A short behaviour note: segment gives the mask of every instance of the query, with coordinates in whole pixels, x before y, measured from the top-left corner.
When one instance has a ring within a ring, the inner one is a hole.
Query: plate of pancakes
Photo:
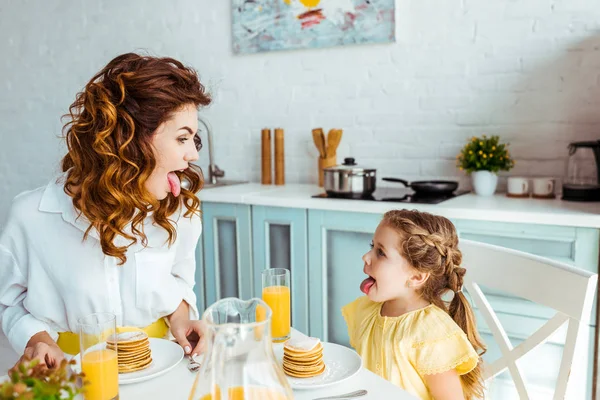
[[[183,359],[184,355],[183,349],[176,343],[165,339],[149,338],[146,333],[139,331],[122,332],[108,338],[106,343],[102,343],[96,346],[100,348],[105,348],[117,351],[119,378],[119,384],[127,384],[140,382],[154,378],[167,372],[173,368]],[[79,354],[74,357],[79,368],[80,357]]]
[[[303,341],[308,346],[294,346],[287,342],[282,346],[274,347],[274,353],[293,389],[316,389],[336,384],[346,380],[358,373],[362,366],[362,361],[359,355],[353,350],[347,347],[332,343],[322,342],[318,339],[310,338],[314,341]]]

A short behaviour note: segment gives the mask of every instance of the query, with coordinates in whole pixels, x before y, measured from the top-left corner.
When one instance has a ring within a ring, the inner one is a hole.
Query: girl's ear
[[[421,287],[429,278],[430,277],[430,273],[426,272],[421,272],[415,271],[415,273],[408,278],[407,285],[408,287],[417,288]]]

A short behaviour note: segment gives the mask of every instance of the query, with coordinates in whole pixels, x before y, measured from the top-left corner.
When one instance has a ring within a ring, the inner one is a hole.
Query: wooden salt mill
[[[261,183],[267,185],[272,184],[272,171],[271,148],[271,129],[264,128],[261,132],[261,156],[262,160],[261,169]]]
[[[284,185],[285,181],[285,174],[284,151],[284,130],[281,128],[276,128],[275,131],[275,185]]]

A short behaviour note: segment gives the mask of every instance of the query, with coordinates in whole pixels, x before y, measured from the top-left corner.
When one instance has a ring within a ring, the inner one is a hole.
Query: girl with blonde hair
[[[458,247],[458,238],[454,225],[446,218],[418,211],[394,210],[385,214],[374,235],[370,251],[363,256],[366,278],[359,288],[366,294],[342,308],[342,312],[347,323],[350,343],[362,357],[365,367],[420,398],[441,400],[482,398],[484,389],[481,368],[481,356],[486,350],[478,334],[473,311],[462,290],[465,268],[461,266],[462,255]],[[443,298],[453,295],[449,302]]]

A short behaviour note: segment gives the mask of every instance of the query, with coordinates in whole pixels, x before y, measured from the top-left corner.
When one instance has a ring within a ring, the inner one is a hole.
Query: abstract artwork
[[[233,49],[235,53],[251,53],[280,50],[326,47],[353,44],[395,42],[395,0],[232,0],[232,17]]]

